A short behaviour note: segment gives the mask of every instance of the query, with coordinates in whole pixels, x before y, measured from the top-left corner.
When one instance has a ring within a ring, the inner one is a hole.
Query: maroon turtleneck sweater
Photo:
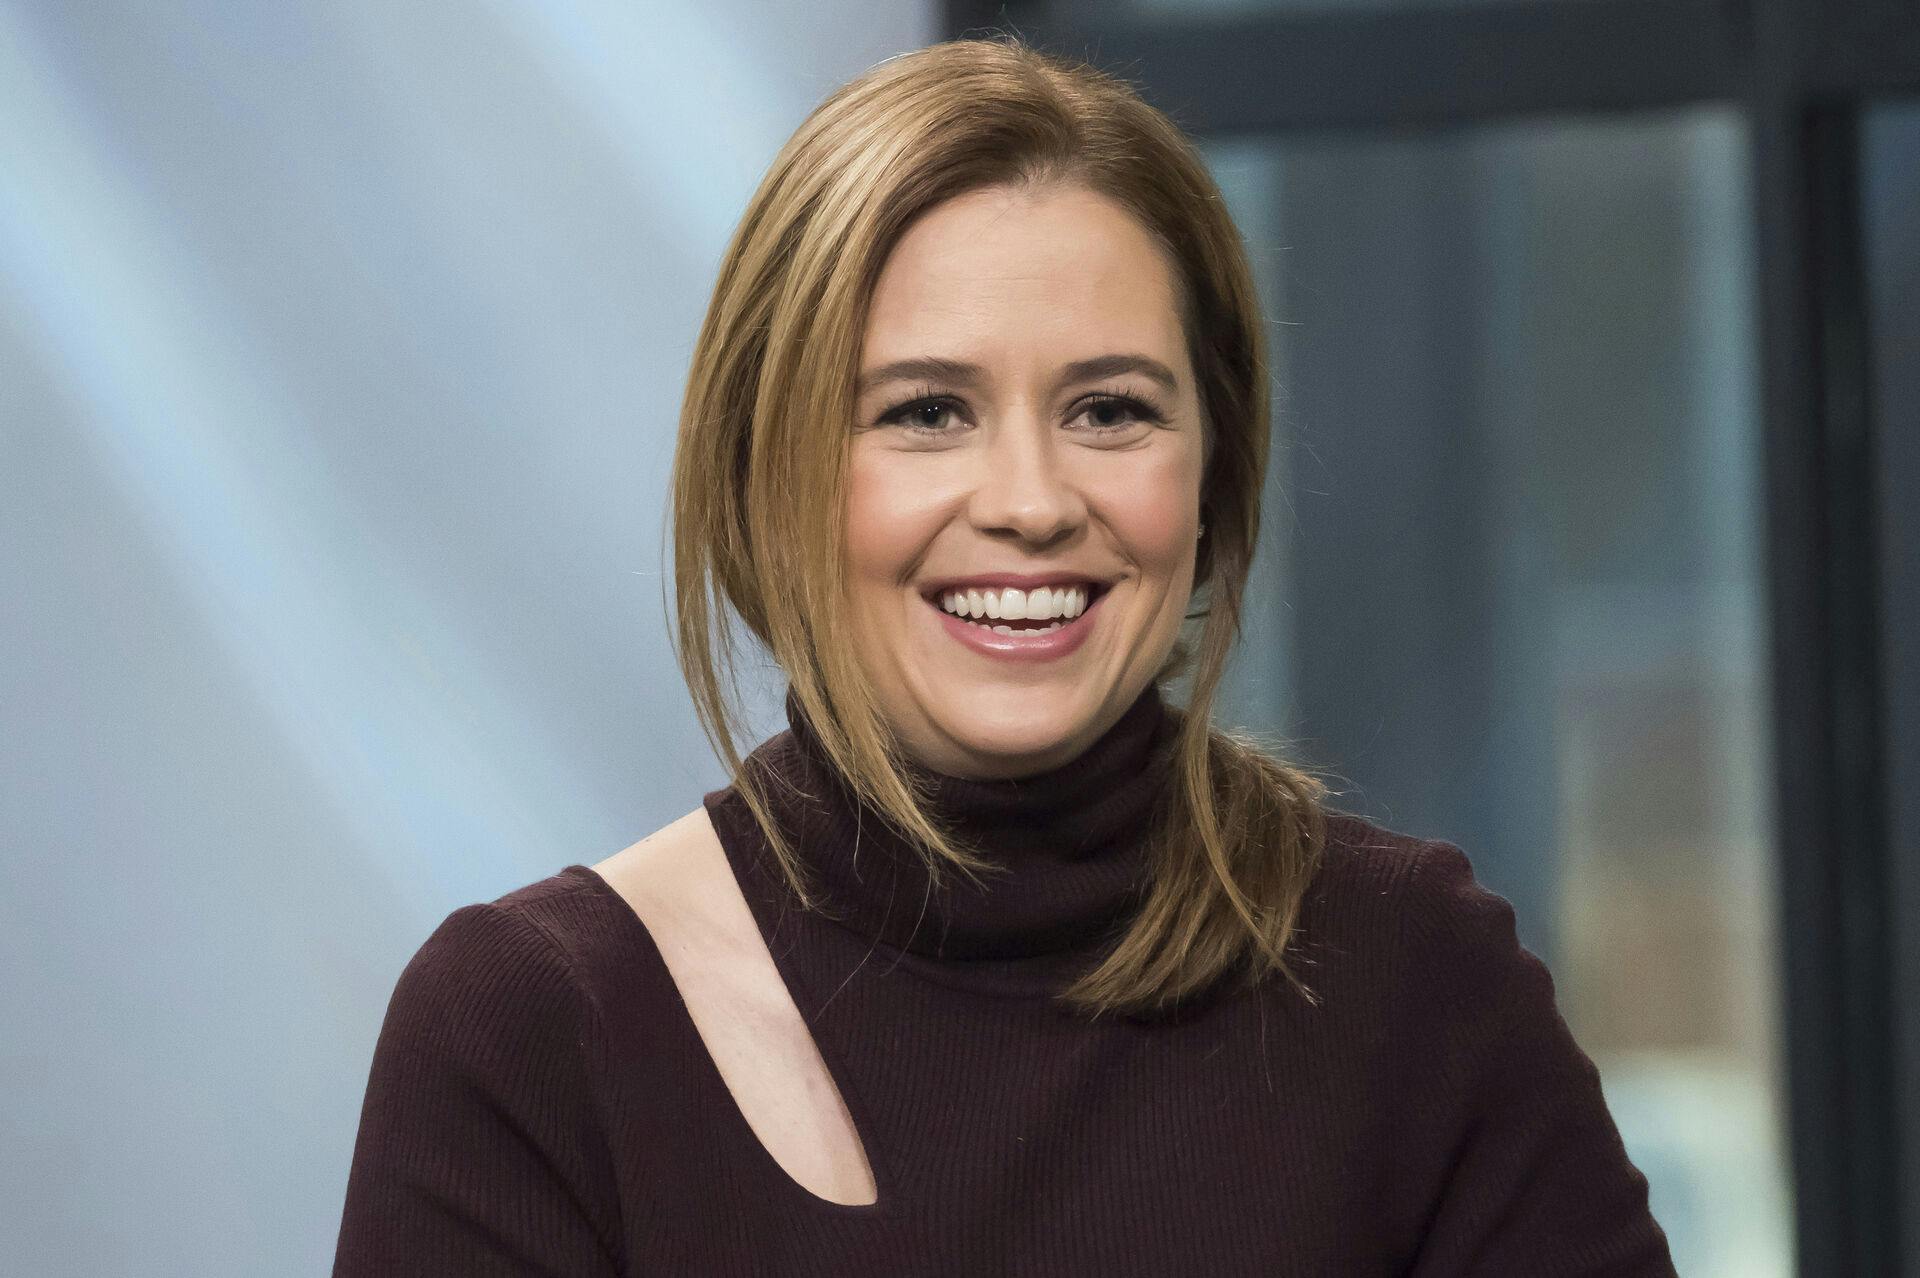
[[[1249,990],[1233,984],[1160,1019],[1081,1018],[1048,999],[1123,926],[1143,879],[1142,833],[1165,790],[1175,710],[1152,687],[1085,755],[1052,773],[1010,782],[934,778],[936,806],[1009,870],[980,892],[961,880],[935,894],[911,849],[854,806],[791,699],[788,728],[751,756],[817,799],[784,799],[779,819],[816,871],[834,919],[793,906],[752,817],[731,788],[705,801],[751,910],[861,1134],[878,1189],[873,1205],[832,1204],[795,1183],[759,1143],[725,1086],[646,927],[608,883],[584,865],[446,917],[401,973],[375,1051],[338,1243],[335,1278],[381,1275],[1102,1275],[1672,1275],[1666,1242],[1602,1099],[1597,1073],[1558,1015],[1547,969],[1517,942],[1509,903],[1478,885],[1461,850],[1334,814],[1324,864],[1305,901],[1295,953],[1322,1006],[1311,1007],[1279,979]]]

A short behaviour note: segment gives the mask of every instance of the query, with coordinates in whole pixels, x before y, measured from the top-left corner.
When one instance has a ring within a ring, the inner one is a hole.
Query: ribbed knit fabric
[[[986,993],[1043,995],[1065,987],[1077,967],[1092,965],[1129,919],[1148,883],[1145,833],[1169,787],[1171,752],[1179,715],[1152,684],[1094,745],[1071,762],[1042,776],[984,783],[911,768],[928,790],[931,809],[945,818],[952,831],[990,858],[998,870],[979,886],[955,874],[936,890],[921,855],[871,808],[857,804],[793,697],[786,702],[789,730],[755,757],[789,793],[781,808],[831,917],[864,938],[876,938],[902,962],[936,980],[976,986]],[[744,806],[723,790],[708,800],[718,830],[733,829],[739,846],[765,848]]]
[[[773,869],[764,838],[731,788],[705,801],[752,913],[862,1136],[879,1195],[871,1206],[828,1203],[795,1183],[757,1140],[712,1062],[647,928],[608,883],[584,865],[448,916],[401,973],[375,1051],[336,1255],[335,1278],[369,1275],[1265,1275],[1673,1275],[1666,1242],[1603,1101],[1597,1074],[1558,1014],[1547,969],[1517,942],[1510,905],[1477,884],[1462,850],[1334,813],[1324,865],[1304,903],[1296,951],[1319,1008],[1276,979],[1250,991],[1231,984],[1165,1018],[1080,1018],[1047,997],[1108,943],[1143,883],[1142,839],[1167,783],[1167,750],[1178,713],[1151,688],[1091,750],[1057,771],[1015,782],[931,778],[938,810],[1005,869],[983,892],[962,881],[933,893],[910,848],[851,800],[791,700],[788,727],[751,756],[784,780],[779,819],[817,875],[834,918],[798,909]]]

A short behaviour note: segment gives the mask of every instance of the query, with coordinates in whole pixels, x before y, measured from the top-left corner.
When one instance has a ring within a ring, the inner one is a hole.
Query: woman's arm
[[[1664,1234],[1649,1212],[1647,1180],[1630,1162],[1602,1094],[1597,1069],[1576,1043],[1555,1004],[1553,983],[1545,964],[1518,943],[1511,904],[1475,882],[1468,858],[1450,843],[1430,843],[1413,869],[1403,910],[1408,1020],[1416,1035],[1408,1076],[1409,1123],[1440,1126],[1439,1188],[1411,1274],[1418,1278],[1524,1274],[1547,1278],[1672,1278],[1674,1271]]]
[[[586,1054],[599,1039],[593,1003],[574,980],[567,958],[536,924],[498,905],[472,905],[453,912],[421,947],[398,979],[377,1044],[349,1178],[334,1270],[335,1278],[410,1275],[618,1275],[619,1205],[611,1162],[596,1109]]]

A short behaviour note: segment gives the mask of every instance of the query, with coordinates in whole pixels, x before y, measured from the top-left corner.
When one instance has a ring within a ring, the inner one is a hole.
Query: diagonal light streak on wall
[[[215,637],[346,821],[364,833],[370,891],[386,891],[421,917],[435,915],[447,899],[511,879],[542,840],[539,811],[582,811],[596,798],[552,764],[564,756],[541,743],[537,724],[497,696],[503,682],[481,667],[461,636],[418,606],[419,591],[337,516],[350,508],[302,458],[297,432],[323,428],[280,395],[244,332],[200,286],[134,191],[119,183],[81,126],[85,112],[68,96],[19,23],[0,8],[0,79],[9,85],[0,124],[0,273],[34,316],[44,358],[81,406],[89,450],[143,520],[183,594],[195,599]],[[473,719],[524,724],[511,761],[479,750],[469,725]],[[466,858],[393,855],[396,835],[421,847],[457,846]],[[378,615],[338,607],[348,594],[377,601]]]
[[[570,96],[582,121],[601,130],[614,149],[628,157],[628,178],[645,191],[651,209],[670,233],[670,242],[717,254],[740,210],[743,180],[756,175],[797,119],[791,74],[757,56],[779,52],[752,41],[731,37],[720,23],[721,6],[637,5],[610,0],[487,0],[487,8],[548,68],[555,84]],[[712,167],[707,173],[687,171],[681,137],[698,134]],[[687,93],[689,80],[703,86],[700,94]]]

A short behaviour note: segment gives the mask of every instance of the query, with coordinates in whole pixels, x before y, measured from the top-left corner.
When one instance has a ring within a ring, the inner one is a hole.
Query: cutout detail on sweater
[[[635,912],[660,951],[703,1044],[744,1119],[771,1159],[800,1189],[827,1202],[842,1205],[876,1204],[876,1185],[863,1142],[841,1094],[770,955],[704,808],[594,867]]]

